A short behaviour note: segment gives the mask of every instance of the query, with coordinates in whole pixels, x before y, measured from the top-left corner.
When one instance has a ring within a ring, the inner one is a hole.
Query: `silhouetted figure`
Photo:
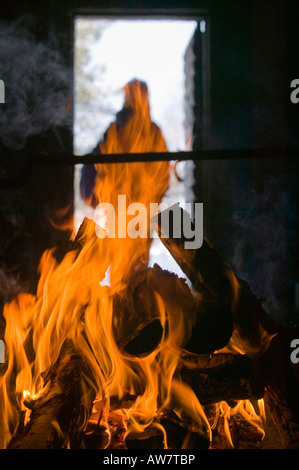
[[[104,134],[103,139],[99,141],[92,153],[95,154],[118,154],[135,153],[164,152],[168,151],[166,143],[159,127],[151,120],[148,90],[146,83],[140,80],[134,79],[124,86],[125,97],[124,106],[117,114],[114,122],[112,122]],[[108,167],[104,164],[96,164],[95,166],[91,165],[84,165],[82,172],[80,187],[83,200],[89,204],[95,206],[100,200],[95,196],[96,188],[95,190],[96,177],[110,171]],[[162,192],[164,193],[168,186],[169,168],[168,162],[152,162],[142,164],[147,166],[147,172],[154,170],[159,181],[164,180]],[[133,168],[133,164],[129,164]]]

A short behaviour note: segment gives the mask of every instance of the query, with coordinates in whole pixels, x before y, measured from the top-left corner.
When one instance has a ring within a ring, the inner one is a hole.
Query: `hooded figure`
[[[110,124],[104,135],[102,140],[98,143],[92,153],[95,154],[118,154],[135,153],[164,152],[168,151],[166,143],[160,129],[151,119],[147,83],[134,79],[124,86],[125,97],[124,106],[116,115],[116,120]],[[106,164],[84,165],[80,185],[82,198],[90,205],[95,206],[99,202],[104,201],[97,190],[94,192],[97,177],[101,179],[111,171],[113,166],[107,162]],[[168,186],[169,170],[169,162],[151,162],[142,164],[147,166],[147,170],[149,178],[154,177],[149,172],[153,170],[160,182],[163,177],[163,183],[158,185],[160,194],[157,201],[157,196],[152,202],[159,202]],[[128,164],[132,171],[134,170],[134,164],[130,163],[125,165],[118,164],[118,174],[125,177],[124,166]],[[116,187],[116,190],[121,189]]]
[[[103,141],[97,145],[101,154],[135,153],[152,152],[167,152],[167,147],[165,141],[159,128],[151,119],[147,83],[134,79],[124,87],[125,97],[124,107],[116,116],[116,121],[111,124],[105,133]]]

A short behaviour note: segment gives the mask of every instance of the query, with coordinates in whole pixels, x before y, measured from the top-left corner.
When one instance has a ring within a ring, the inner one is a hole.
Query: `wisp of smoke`
[[[30,136],[40,134],[45,131],[59,126],[72,127],[72,115],[67,109],[67,103],[71,95],[72,86],[71,69],[66,63],[59,50],[54,37],[46,42],[37,41],[31,33],[19,23],[0,24],[0,78],[5,82],[5,105],[0,106],[0,139],[7,148],[14,150],[20,150],[25,147],[26,139]]]

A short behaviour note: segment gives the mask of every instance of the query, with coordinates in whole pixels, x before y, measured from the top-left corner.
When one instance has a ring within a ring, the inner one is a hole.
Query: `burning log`
[[[166,438],[168,448],[175,449],[183,448],[187,449],[204,448],[209,448],[209,440],[203,431],[198,425],[180,417],[172,409],[165,407],[158,411],[152,423],[141,431],[133,430],[126,435],[126,427],[120,418],[126,415],[125,410],[133,407],[138,396],[125,393],[121,398],[114,396],[110,398],[110,403],[108,423],[110,427],[109,432],[100,424],[105,403],[103,399],[97,399],[85,434],[84,443],[87,448],[107,448],[150,449],[164,448]],[[256,400],[263,396],[264,390],[261,384],[257,384],[254,376],[253,363],[247,356],[223,353],[210,356],[200,356],[184,354],[175,374],[177,380],[182,381],[193,389],[201,404],[206,407],[225,401],[234,407],[238,400]]]
[[[144,432],[140,433],[133,433],[129,434],[125,440],[125,445],[127,449],[164,449],[164,435],[161,429],[157,429],[157,427],[153,426],[149,426]]]
[[[137,356],[149,353],[157,347],[163,336],[168,337],[176,336],[177,346],[181,347],[194,354],[204,354],[211,353],[225,346],[231,337],[232,331],[232,324],[227,309],[210,295],[205,289],[196,299],[192,294],[189,287],[183,279],[156,265],[152,268],[146,268],[133,274],[123,296],[115,296],[114,309],[115,314],[114,333],[117,343],[122,351],[128,354]],[[165,317],[165,325],[161,325],[161,310]],[[224,316],[227,320],[222,323],[222,328],[217,327]],[[175,332],[179,326],[180,338]]]
[[[184,279],[180,279],[178,276],[155,265],[153,268],[141,268],[137,270],[126,280],[127,286],[125,290],[114,296],[114,309],[113,330],[116,341],[119,347],[124,353],[135,356],[142,356],[150,353],[158,346],[164,335],[166,335],[181,322],[181,338],[177,338],[180,346],[192,353],[197,354],[212,353],[226,345],[232,335],[232,320],[230,311],[224,304],[213,297],[207,289],[202,288],[195,299]],[[86,233],[94,232],[94,223],[85,218],[74,241],[69,244],[66,251],[72,251],[79,254],[85,242]],[[161,309],[165,308],[166,320],[165,324],[161,325]],[[59,258],[63,257],[63,253],[56,252]],[[185,329],[185,336],[182,329]]]
[[[187,212],[181,209],[177,204],[174,205],[152,217],[151,222],[160,239],[195,288],[201,291],[205,288],[212,296],[212,297],[224,305],[231,307],[234,293],[232,290],[231,277],[232,273],[230,269],[222,260],[216,251],[214,251],[204,238],[202,245],[199,249],[190,248],[186,249],[185,246],[190,240],[185,237],[185,225],[191,227],[190,233],[195,233],[195,228],[190,216]],[[181,225],[179,232],[178,232],[173,220],[174,215],[179,218]],[[165,220],[168,222],[164,228]]]
[[[209,292],[211,296],[224,306],[223,322],[231,320],[233,325],[234,333],[237,337],[239,348],[243,349],[245,353],[252,357],[263,353],[271,341],[272,337],[277,334],[277,326],[266,314],[261,305],[253,295],[245,282],[237,278],[232,270],[204,238],[201,248],[195,249],[186,249],[184,244],[187,240],[184,236],[183,232],[180,238],[175,237],[171,226],[168,237],[164,234],[162,223],[163,217],[161,212],[154,217],[154,227],[163,243],[191,282],[197,292]],[[182,214],[181,221],[189,217],[189,225],[194,228],[190,216],[181,209]],[[222,328],[224,324],[220,323],[218,329]]]
[[[80,447],[86,422],[92,409],[92,405],[95,395],[95,387],[89,367],[80,354],[74,348],[71,342],[65,342],[58,358],[54,365],[47,372],[44,377],[44,381],[46,388],[45,394],[35,400],[26,397],[24,403],[31,411],[29,420],[25,426],[20,425],[15,435],[7,446],[8,449],[45,449],[76,448]]]
[[[216,299],[203,286],[195,299],[185,281],[156,265],[152,268],[141,268],[137,270],[126,280],[127,286],[125,290],[114,296],[114,311],[113,330],[116,341],[119,347],[124,353],[135,356],[143,356],[153,351],[160,343],[164,335],[169,334],[169,329],[174,328],[181,322],[186,332],[185,337],[181,331],[181,338],[176,338],[179,342],[178,346],[182,346],[190,352],[196,354],[212,353],[226,345],[232,335],[232,320],[230,311],[223,302]],[[69,244],[66,251],[73,251],[79,254],[85,242],[86,233],[94,232],[94,223],[85,218],[74,241]],[[161,303],[167,318],[165,324],[161,325]],[[59,259],[64,254],[58,252]]]
[[[257,380],[254,373],[253,361],[244,355],[226,354],[215,354],[205,360],[200,359],[195,361],[189,360],[185,361],[178,370],[182,380],[192,388],[202,405],[207,405],[217,403],[222,401],[231,402],[249,399],[261,399],[264,395],[263,381]]]
[[[145,278],[145,273],[135,273],[137,274],[131,279],[122,295],[118,294],[114,296],[113,307],[114,322],[113,323],[113,332],[117,345],[123,353],[135,356],[141,356],[151,353],[158,346],[162,339],[163,333],[163,328],[160,319],[160,314],[153,291],[145,289],[145,294],[141,291]],[[145,272],[148,277],[150,272]],[[141,300],[144,299],[143,306]]]
[[[247,355],[254,361],[255,375],[263,377],[265,385],[267,403],[282,439],[287,448],[299,448],[299,443],[299,384],[289,360],[289,343],[286,336],[286,332],[271,319],[264,310],[260,301],[252,294],[247,283],[237,278],[231,268],[225,264],[216,251],[204,240],[200,249],[184,249],[185,237],[175,238],[171,229],[166,239],[161,222],[161,213],[155,216],[154,225],[161,240],[193,285],[196,290],[206,289],[216,300],[224,302],[225,306],[230,309],[233,321],[233,333],[230,342],[231,347]],[[192,227],[191,217],[189,223]],[[222,327],[220,322],[218,328]]]
[[[126,449],[164,449],[166,444],[168,449],[208,449],[210,444],[209,440],[197,429],[197,426],[192,423],[184,423],[174,412],[167,410],[163,410],[157,420],[142,433],[133,433],[128,435],[125,440]]]
[[[128,432],[127,428],[121,420],[121,416],[124,416],[123,410],[132,408],[138,396],[125,393],[122,397],[112,396],[110,400],[110,413],[108,418],[108,422],[110,427],[109,431],[99,424],[101,419],[104,403],[101,399],[97,403],[96,409],[92,415],[87,428],[89,432],[85,437],[84,441],[87,448],[130,449],[178,449],[182,448],[189,449],[205,449],[209,448],[210,443],[208,438],[198,424],[188,421],[183,421],[173,410],[167,409],[160,410],[151,423],[142,427],[139,430],[135,429]]]

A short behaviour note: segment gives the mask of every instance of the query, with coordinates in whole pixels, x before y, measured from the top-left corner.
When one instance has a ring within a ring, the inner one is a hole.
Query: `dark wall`
[[[252,146],[252,138],[253,128],[252,123],[253,87],[253,7],[252,2],[222,2],[217,4],[213,1],[210,10],[210,49],[211,87],[210,91],[211,101],[211,131],[210,146],[215,149],[230,148],[244,148]]]
[[[211,139],[207,148],[225,149],[269,149],[266,159],[201,161],[189,166],[186,184],[192,186],[195,200],[204,203],[204,230],[206,235],[239,276],[248,281],[256,296],[265,300],[265,306],[276,319],[286,324],[298,323],[298,308],[295,304],[295,292],[299,277],[297,248],[298,228],[297,202],[298,158],[290,159],[283,150],[279,158],[274,158],[270,149],[298,147],[299,106],[294,105],[290,99],[290,83],[298,74],[296,59],[298,47],[298,38],[296,20],[298,9],[296,2],[265,1],[233,2],[228,10],[225,2],[217,10],[213,6],[210,10],[211,32]]]

